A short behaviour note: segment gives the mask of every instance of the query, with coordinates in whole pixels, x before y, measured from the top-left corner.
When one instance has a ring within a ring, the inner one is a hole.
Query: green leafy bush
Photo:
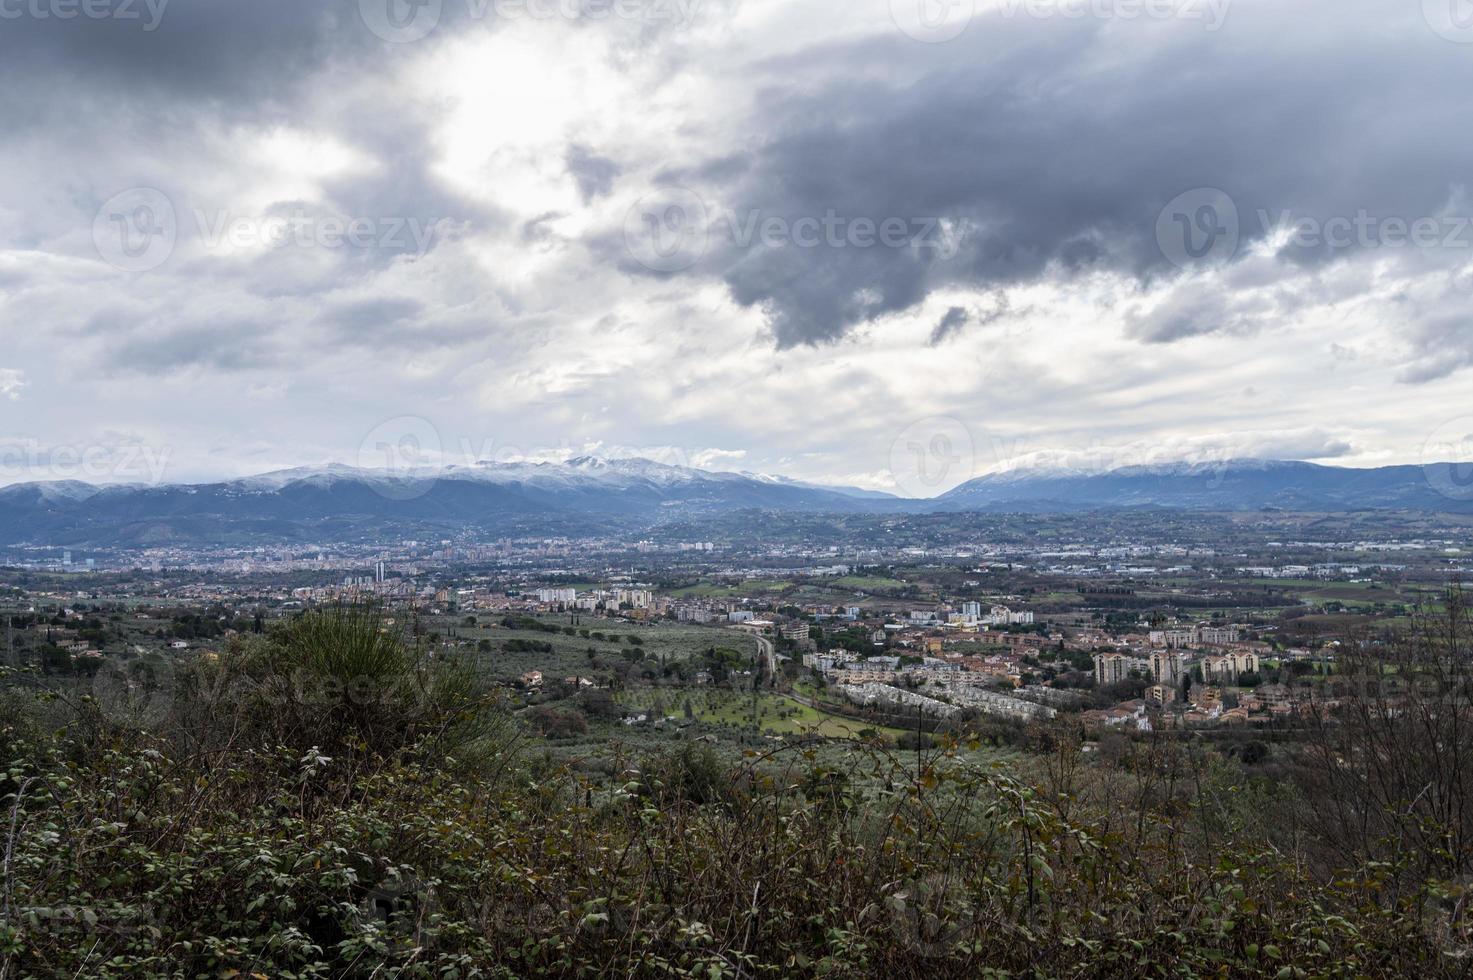
[[[1288,843],[1295,795],[1185,742],[1128,742],[1121,766],[1091,764],[1067,733],[1055,732],[1027,775],[984,762],[945,736],[924,756],[853,743],[841,763],[819,757],[815,742],[761,743],[737,763],[699,742],[623,764],[565,767],[516,751],[506,714],[459,667],[422,654],[367,610],[340,610],[307,615],[280,631],[187,666],[151,727],[124,723],[90,701],[60,730],[39,725],[24,704],[7,699],[0,815],[6,842],[0,877],[0,976],[296,977],[649,976],[688,977],[1461,977],[1468,953],[1462,884],[1421,880],[1394,860],[1320,872]],[[362,677],[368,703],[344,686],[298,699],[288,682]]]

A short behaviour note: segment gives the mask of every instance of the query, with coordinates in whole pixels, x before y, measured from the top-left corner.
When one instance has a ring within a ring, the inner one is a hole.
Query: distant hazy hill
[[[1459,512],[1473,512],[1473,478],[1473,467],[1399,466],[1370,469],[1352,469],[1282,461],[1237,460],[1212,463],[1130,467],[1096,473],[1026,470],[983,476],[956,488],[934,502],[935,509],[1045,512],[1127,507],[1157,507],[1202,510],[1232,510],[1272,508],[1318,512],[1389,509]]]
[[[75,482],[26,484],[0,489],[0,544],[99,545],[152,545],[336,539],[415,530],[572,531],[718,515],[747,510],[816,513],[1011,511],[1043,513],[1146,507],[1210,510],[1279,509],[1321,512],[1386,509],[1473,513],[1473,468],[1406,466],[1359,470],[1292,462],[1247,461],[1126,468],[1107,472],[1019,471],[977,478],[934,500],[905,500],[876,492],[803,483],[779,477],[705,471],[637,459],[607,460],[583,457],[560,464],[490,464],[400,475],[340,466],[291,470],[216,485],[96,486]]]

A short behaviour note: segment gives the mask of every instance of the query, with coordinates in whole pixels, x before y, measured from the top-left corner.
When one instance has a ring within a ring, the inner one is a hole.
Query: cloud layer
[[[171,478],[199,479],[327,460],[370,462],[387,433],[422,437],[455,458],[634,452],[714,466],[905,489],[895,444],[919,427],[968,441],[968,463],[950,477],[1081,452],[1288,455],[1363,464],[1417,461],[1430,433],[1472,411],[1473,147],[1461,125],[1473,72],[1473,36],[1418,6],[1351,0],[1120,3],[979,2],[971,19],[925,30],[906,1],[644,0],[584,2],[187,0],[101,4],[95,16],[59,17],[66,4],[39,0],[0,20],[0,227],[0,438],[49,461],[58,449],[147,447],[170,460]],[[29,464],[0,467],[0,482],[68,474]]]

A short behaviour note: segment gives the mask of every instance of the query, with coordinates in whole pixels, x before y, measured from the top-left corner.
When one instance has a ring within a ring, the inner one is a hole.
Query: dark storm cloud
[[[951,307],[933,330],[930,340],[930,346],[937,346],[950,336],[958,332],[970,322],[971,318],[969,313],[964,307]]]
[[[742,216],[755,212],[791,221],[832,212],[849,219],[949,219],[961,230],[953,259],[904,248],[796,248],[747,243],[713,252],[695,271],[721,275],[738,303],[763,310],[779,347],[835,341],[863,322],[914,306],[940,285],[994,287],[1069,279],[1092,270],[1113,270],[1149,284],[1178,274],[1157,239],[1157,219],[1178,194],[1200,187],[1222,188],[1236,205],[1241,236],[1237,256],[1272,232],[1284,212],[1325,220],[1363,210],[1412,218],[1440,213],[1460,185],[1473,183],[1473,145],[1449,126],[1461,113],[1473,71],[1469,50],[1433,35],[1415,10],[1367,3],[1309,5],[1323,15],[1316,47],[1291,42],[1286,29],[1314,12],[1243,5],[1217,33],[1194,23],[1163,26],[1099,20],[982,18],[961,40],[937,46],[890,38],[830,47],[768,66],[752,124],[765,135],[738,163],[728,154],[680,175]],[[1159,341],[1217,331],[1233,323],[1180,311],[1144,329],[1144,336]],[[1353,247],[1326,254],[1309,249],[1294,262],[1314,264],[1362,250]],[[1131,39],[1140,43],[1129,58],[1103,56]]]
[[[181,102],[213,100],[238,110],[272,101],[339,50],[369,53],[376,39],[363,28],[354,0],[306,3],[295,0],[139,0],[121,9],[136,12],[139,17],[38,17],[27,14],[0,22],[0,75],[10,96],[0,98],[13,112],[54,100],[103,109],[123,91],[132,96],[147,94]]]
[[[876,248],[847,250],[824,246],[808,249],[793,245],[751,247],[723,275],[734,300],[744,306],[760,306],[780,347],[837,340],[853,325],[911,307],[925,298],[926,266],[933,261],[928,255],[896,256]]]
[[[248,290],[263,297],[332,290],[340,281],[377,273],[403,256],[418,257],[471,228],[492,231],[507,220],[492,208],[467,199],[431,172],[434,115],[405,103],[388,113],[374,88],[430,44],[386,44],[364,24],[358,0],[99,0],[104,8],[136,11],[140,18],[32,16],[28,5],[59,7],[62,0],[26,0],[7,4],[0,20],[0,126],[18,147],[26,137],[43,150],[59,179],[47,190],[66,195],[74,213],[57,206],[20,211],[20,221],[0,227],[0,244],[42,249],[92,222],[102,202],[132,187],[156,188],[170,198],[179,219],[180,250],[234,219],[272,220],[302,209],[310,221],[366,222],[377,229],[371,245],[338,249],[336,263],[306,263],[291,249],[268,249],[249,262],[189,264],[181,253],[166,270],[197,277],[249,277]],[[281,131],[327,135],[371,164],[321,175],[316,199],[300,201],[286,195],[261,209],[258,189],[239,179],[200,179],[205,173],[247,178],[248,171],[231,172],[237,156],[249,160],[264,150],[260,142]],[[465,21],[466,4],[448,3],[435,39],[448,39]]]
[[[1411,362],[1398,375],[1398,380],[1407,384],[1422,384],[1439,380],[1473,364],[1473,316],[1464,310],[1433,316],[1420,325],[1413,339],[1416,352]]]
[[[420,43],[387,43],[365,20],[384,21],[383,10],[396,7],[399,15],[436,9],[435,28],[422,43],[429,44],[475,29],[495,30],[496,17],[476,14],[490,5],[451,0],[431,8],[417,8],[404,0],[203,0],[94,0],[105,15],[79,16],[75,7],[65,19],[50,11],[67,6],[66,0],[7,0],[0,22],[0,106],[44,123],[37,106],[59,101],[84,111],[121,111],[129,100],[142,96],[180,104],[208,102],[231,115],[264,114],[289,118],[297,89],[324,67],[341,71],[334,85],[351,84],[354,73],[381,72],[401,59],[422,53]],[[39,6],[45,17],[30,13]]]
[[[614,160],[600,156],[588,147],[580,144],[574,144],[568,148],[566,160],[568,170],[574,177],[585,204],[611,191],[615,180],[623,171]]]
[[[271,329],[265,324],[246,321],[232,321],[215,324],[172,327],[161,332],[133,333],[119,338],[110,345],[106,362],[109,371],[154,375],[165,375],[182,370],[203,369],[229,373],[274,367],[282,362],[269,344]]]
[[[1007,294],[999,292],[993,297],[991,309],[969,309],[962,307],[951,307],[936,326],[931,335],[929,346],[934,347],[957,335],[965,328],[974,323],[984,327],[1000,321],[1014,314]]]

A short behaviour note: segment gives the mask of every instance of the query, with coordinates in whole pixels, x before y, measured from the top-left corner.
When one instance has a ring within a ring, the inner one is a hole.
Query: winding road
[[[777,659],[775,651],[775,645],[769,638],[753,634],[758,644],[758,656],[762,661],[770,685],[775,685],[779,676]]]

